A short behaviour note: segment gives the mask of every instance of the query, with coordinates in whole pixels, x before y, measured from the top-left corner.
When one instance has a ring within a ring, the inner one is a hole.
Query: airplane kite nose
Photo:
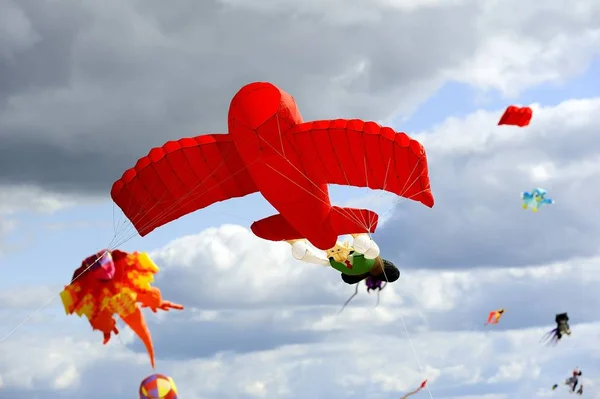
[[[266,82],[254,82],[243,87],[238,91],[231,101],[229,112],[229,121],[231,125],[232,118],[251,129],[256,130],[260,127],[279,111],[282,104],[282,91],[273,84]]]

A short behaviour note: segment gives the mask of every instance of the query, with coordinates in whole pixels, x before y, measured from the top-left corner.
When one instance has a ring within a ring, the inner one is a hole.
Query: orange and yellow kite
[[[502,316],[505,310],[503,309],[498,309],[500,310],[496,310],[489,313],[488,319],[484,326],[486,326],[489,324],[497,324]]]
[[[150,285],[159,269],[146,253],[129,253],[117,250],[110,251],[105,250],[85,259],[75,272],[71,282],[60,294],[66,313],[86,317],[90,323],[92,329],[102,331],[104,338],[103,344],[108,344],[112,333],[117,334],[115,315],[119,316],[132,331],[138,336],[145,346],[150,358],[151,365],[154,369],[154,349],[150,332],[139,305],[149,308],[154,312],[160,309],[166,311],[170,309],[182,310],[184,306],[163,300],[159,289]]]

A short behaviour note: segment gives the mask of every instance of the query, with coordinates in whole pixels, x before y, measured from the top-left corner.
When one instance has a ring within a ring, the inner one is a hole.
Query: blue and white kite
[[[525,192],[521,193],[521,197],[523,201],[522,208],[525,209],[530,209],[536,213],[543,204],[552,204],[555,202],[551,199],[546,197],[547,193],[546,189],[536,188],[531,192]]]

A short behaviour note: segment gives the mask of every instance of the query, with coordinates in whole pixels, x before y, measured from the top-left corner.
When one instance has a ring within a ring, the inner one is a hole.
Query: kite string
[[[10,337],[13,333],[17,331],[24,325],[33,317],[37,314],[50,303],[59,296],[62,290],[56,293],[46,301],[39,307],[31,313],[24,319],[0,339],[0,344]],[[80,277],[92,267],[105,255],[110,252],[107,250],[100,255],[86,268],[72,279],[71,284],[75,281]],[[111,247],[114,237],[109,243],[107,247]]]
[[[38,308],[31,313],[11,330],[0,339],[0,344],[1,344],[7,339],[15,332],[18,330],[25,324],[33,317],[49,304],[56,299],[57,295],[58,297],[62,291],[59,291],[59,292],[55,294]]]
[[[420,159],[414,166],[408,178],[405,182],[401,192],[402,193],[399,200],[394,202],[390,207],[391,208],[395,207],[400,202],[404,199],[402,195],[412,187],[418,180],[420,176],[415,177],[412,183],[408,184],[412,176],[420,162]],[[401,314],[399,314],[402,323],[408,340],[414,355],[422,377],[426,375],[425,374],[422,368],[415,348],[403,318]],[[358,284],[355,291],[355,292],[344,305],[338,313],[339,314],[358,292]],[[316,186],[316,185],[304,172],[299,170],[292,164],[293,167]],[[292,182],[294,181],[285,175],[274,168],[271,168],[285,177]],[[430,398],[434,398],[428,385],[426,385]],[[425,189],[410,197],[414,197],[429,189],[429,186]],[[386,280],[386,284],[390,283],[384,269],[383,272]],[[291,164],[285,155],[279,154],[281,156]],[[320,199],[314,193],[310,192],[315,198]],[[362,226],[368,229],[369,231],[372,226]],[[343,215],[350,219],[352,219],[349,215]],[[353,220],[359,224],[361,224],[359,220]],[[372,240],[370,232],[367,233]],[[277,150],[271,146],[273,150],[277,152]],[[365,171],[366,175],[369,172]],[[387,177],[387,170],[386,172],[386,179]],[[389,162],[388,164],[388,170],[389,168]]]
[[[128,236],[120,236],[123,238],[119,238],[121,232],[117,231],[115,223],[116,222],[114,212],[114,203],[113,206],[113,225],[114,231],[113,237],[106,247],[108,249],[99,256],[87,267],[71,280],[71,284],[75,281],[97,263],[101,258],[112,250],[130,240],[134,237],[134,233]],[[62,290],[60,290],[52,296],[40,306],[32,312],[0,339],[0,344],[7,340],[11,335],[17,331],[43,309],[53,301],[61,294]],[[217,169],[223,165],[223,160],[218,168],[217,168],[198,185],[201,186],[207,179],[215,174]],[[157,215],[157,218],[164,217],[164,215]],[[167,208],[164,213],[169,211]],[[199,187],[196,187],[193,191]],[[124,234],[127,234],[126,230]]]
[[[411,337],[404,321],[404,319],[401,313],[399,313],[399,317],[403,326],[406,335],[409,343],[411,347],[413,354],[418,366],[422,378],[425,377],[425,373],[423,369],[419,360],[419,357],[415,348],[412,341]],[[425,386],[431,399],[433,399],[433,396],[429,387],[429,383]]]
[[[414,357],[416,361],[422,378],[424,378],[425,374],[420,362],[419,357],[415,348],[410,334],[407,328],[403,317],[401,313],[397,313],[402,324],[408,341],[413,353]],[[385,279],[386,285],[389,284],[389,280],[385,271],[385,265],[383,268],[383,274]],[[426,384],[426,386],[430,399],[434,399],[430,389],[429,384]],[[368,232],[369,236],[372,235]]]
[[[276,115],[278,133],[283,152],[279,152],[275,146],[260,136],[257,136],[277,154],[290,164],[290,166],[310,182],[316,189],[326,196],[329,195],[320,187],[302,170],[295,165],[286,155],[284,151],[283,140],[283,135],[279,120],[279,115],[280,107],[279,105]],[[361,221],[358,215],[355,215],[346,208],[336,208],[333,209],[349,220],[355,223],[366,230],[370,230],[374,223],[367,221]],[[326,205],[330,205],[320,198],[313,192],[306,189],[290,178],[271,166],[272,169],[298,186]],[[342,170],[348,186],[352,186],[343,168]],[[412,171],[405,184],[405,187],[412,175]],[[368,184],[368,177],[365,173],[365,177]],[[409,187],[410,189],[417,179],[416,179]],[[365,158],[365,169],[366,167],[366,157],[362,156]],[[388,170],[386,170],[386,181]],[[285,141],[289,141],[287,136]],[[334,148],[334,155],[335,153],[335,146]],[[401,195],[405,194],[403,191]]]
[[[421,365],[418,354],[413,344],[412,339],[405,322],[401,312],[399,312],[398,315],[401,322],[414,357],[420,372],[421,378],[425,378],[425,373]],[[408,188],[406,185],[422,159],[419,159],[413,168],[402,190],[403,191],[407,191],[411,188],[413,183],[412,182]],[[383,268],[382,267],[386,287],[389,283],[389,280],[385,271],[385,264]],[[425,386],[429,395],[430,399],[434,399],[428,383]],[[401,196],[399,201],[394,201],[390,207],[391,208],[395,207],[404,198]],[[384,183],[384,190],[387,184],[387,176],[388,172],[386,169],[386,180]],[[428,187],[413,196],[416,196],[430,188]],[[369,228],[368,236],[373,240],[371,233]],[[421,176],[417,175],[414,182]],[[391,209],[389,209],[383,214],[385,215]],[[365,173],[367,173],[367,169],[365,167]],[[379,296],[378,298],[378,305],[379,303]],[[389,162],[388,164],[388,170],[389,168]],[[366,163],[366,157],[365,160]]]
[[[211,178],[224,166],[227,156],[223,156],[223,158],[218,166],[211,171],[207,176],[198,183],[187,193],[166,208],[162,210],[152,218],[139,226],[135,226],[136,220],[139,216],[143,217],[151,212],[162,203],[165,198],[169,195],[166,189],[159,199],[154,198],[149,194],[144,203],[140,205],[141,210],[137,213],[129,217],[130,223],[123,231],[118,233],[124,238],[118,246],[134,237],[138,231],[146,228],[170,215],[182,201],[189,201],[190,197],[195,201],[219,185],[218,184],[203,192],[199,196],[195,196],[200,188],[205,188],[205,183]],[[224,180],[229,180],[240,172],[238,171]],[[155,203],[146,210],[146,204]],[[133,199],[131,196],[129,200],[129,205],[131,205]],[[144,187],[147,192],[147,187]],[[153,168],[155,167],[151,164]]]
[[[135,233],[127,233],[128,228],[126,226],[124,231],[120,232],[116,225],[116,222],[114,212],[114,203],[113,205],[113,237],[106,247],[107,251],[103,252],[100,256],[71,281],[72,284],[75,281],[97,263],[105,254],[132,239],[135,235]],[[61,289],[31,313],[0,339],[0,344],[2,343],[18,330],[49,304],[59,296],[62,291]],[[172,208],[180,202],[188,197],[191,193],[182,197],[182,198],[170,207],[166,209],[154,218],[152,220],[159,220],[165,217],[165,214],[172,212]],[[203,186],[208,179],[216,174],[217,170],[221,168],[225,162],[224,158],[219,166],[216,168],[192,190],[192,192]],[[152,209],[159,204],[155,204],[151,209]],[[150,220],[147,224],[153,223]],[[198,199],[195,195],[193,199]],[[211,189],[215,188],[217,186],[213,186]],[[201,196],[207,193],[202,193]],[[233,175],[237,175],[238,172]],[[231,178],[231,175],[227,180]]]
[[[201,193],[196,193],[192,195],[194,191],[204,186],[205,182],[216,174],[217,170],[225,164],[223,160],[220,165],[216,168],[210,174],[191,190],[191,192],[183,196],[158,214],[156,216],[140,226],[137,227],[137,230],[144,229],[149,226],[158,221],[161,221],[170,215],[170,213],[174,212],[176,206],[185,206],[190,204],[218,187],[218,185],[213,186]],[[117,247],[130,240],[138,233],[135,229],[130,229],[129,232],[121,236],[115,247]],[[226,178],[222,180],[221,183],[230,180],[242,172],[243,168],[232,174]],[[157,205],[154,205],[149,209],[151,210]],[[250,165],[255,163],[259,160],[255,160]],[[127,227],[131,228],[131,225]]]
[[[135,225],[137,217],[145,215],[149,213],[155,208],[161,204],[168,195],[168,190],[160,190],[165,192],[158,199],[149,194],[144,202],[139,207],[143,209],[132,216],[126,215],[131,223],[116,234],[122,237],[115,246],[115,248],[133,238],[137,232],[146,228],[157,222],[164,224],[163,219],[172,217],[171,213],[175,212],[177,206],[183,202],[189,206],[190,200],[194,202],[212,190],[219,187],[220,184],[233,178],[246,169],[243,168],[223,179],[219,179],[212,187],[206,189],[205,184],[210,178],[214,178],[218,171],[224,166],[231,151],[227,151],[223,156],[219,165],[197,184],[189,190],[188,194],[183,195],[152,218],[140,225]],[[204,187],[204,192],[197,195],[196,191]],[[146,209],[146,204],[155,203],[148,209]],[[131,205],[133,199],[131,196],[129,200],[129,205]],[[258,160],[254,160],[251,164],[255,163]],[[151,167],[154,168],[154,164],[150,164]],[[145,186],[146,192],[149,187]]]
[[[421,365],[418,354],[415,348],[403,317],[401,313],[398,313],[399,317],[404,329],[405,333],[421,375],[421,378],[425,378],[425,373]],[[420,176],[416,176],[415,180],[407,188],[406,186],[415,171],[421,160],[419,159],[413,168],[402,190],[402,194],[410,189],[414,183],[418,180]],[[338,316],[341,312],[358,292],[358,285],[357,283],[356,291],[354,295],[349,298],[349,299],[338,313]],[[383,268],[383,273],[385,280],[385,285],[389,284],[389,280],[385,271],[385,265]],[[430,399],[434,399],[428,383],[425,386],[429,395]],[[395,206],[404,199],[401,194],[399,201],[394,201],[390,208],[396,207]],[[431,188],[429,186],[410,197],[411,198],[416,196],[425,191]],[[368,236],[373,240],[372,234],[370,232],[370,226],[367,232]],[[384,190],[387,183],[387,176],[388,172],[386,169],[386,180],[384,183]],[[365,173],[367,176],[367,168],[365,168]],[[389,162],[388,164],[388,170],[389,168]]]
[[[120,240],[117,239],[120,234],[117,230],[116,222],[114,212],[114,203],[113,206],[113,238],[107,247],[108,251],[121,245],[134,237],[135,233],[128,236],[126,231]],[[35,315],[61,294],[62,290],[54,295],[33,312],[29,315],[1,339],[0,343],[4,342],[4,341],[25,324]],[[284,150],[283,142],[283,138],[279,121],[279,115],[277,112],[277,125],[280,137],[282,149],[282,153],[279,153],[276,148],[273,147],[271,143],[266,142],[271,148],[281,156],[314,185],[318,189],[320,188],[306,175],[304,171],[299,170],[287,157]],[[367,223],[360,221],[358,217],[348,212],[344,216],[362,226],[368,230],[372,227],[367,225],[373,223]],[[101,257],[105,255],[108,252],[106,251],[101,255],[95,261],[71,281],[71,283],[79,278],[84,273],[100,260]],[[417,165],[415,165],[408,178],[402,191],[407,191],[418,179],[418,175],[407,189],[406,186],[415,170]],[[191,191],[195,191],[199,186],[203,186],[203,183],[215,174],[217,170],[213,170],[197,187]],[[166,209],[154,218],[161,220],[165,213],[168,213],[173,210]],[[215,169],[220,169],[224,163],[224,158],[220,165]],[[314,197],[320,199],[314,193],[310,192]],[[183,196],[185,197],[176,202],[179,202],[188,196]],[[397,205],[396,201],[391,207]],[[415,195],[417,195],[426,190],[423,190]],[[387,179],[387,169],[386,171],[386,181]],[[119,241],[113,245],[114,241]],[[368,173],[365,169],[365,173],[368,174]],[[403,198],[400,198],[400,203]],[[388,170],[389,168],[389,162],[388,164]],[[200,195],[206,194],[204,193]]]
[[[417,353],[403,318],[401,314],[399,314],[402,323],[407,337],[422,377],[425,375],[420,363]],[[291,162],[284,153],[279,153],[276,148],[269,143],[265,141],[276,153],[281,156],[319,190],[320,188],[302,171]],[[401,200],[403,194],[411,188],[414,183],[418,180],[420,176],[417,176],[411,184],[407,188],[406,186],[411,178],[417,167],[420,163],[422,159],[419,159],[413,168],[403,187],[402,191]],[[348,303],[358,293],[358,283],[355,292],[355,293],[344,305],[343,310]],[[278,117],[279,117],[277,112],[277,122],[280,139],[282,141],[282,133],[280,129]],[[366,228],[368,236],[372,239],[370,231],[371,226],[366,226],[361,226]],[[366,158],[365,160],[365,177],[367,181],[367,187],[368,185],[368,172],[366,166]],[[430,399],[434,399],[428,384],[426,386]],[[284,175],[274,168],[270,167],[275,171],[280,173],[284,177],[288,178],[289,182],[293,182],[292,179]],[[387,285],[389,281],[385,272],[385,268],[383,268],[383,272]],[[427,188],[410,197],[414,197],[429,189],[429,186]],[[314,197],[320,200],[314,193],[310,192]],[[390,206],[393,207],[397,205],[396,201]],[[357,224],[361,224],[359,220],[354,220]],[[386,171],[386,181],[387,179],[387,169]],[[281,143],[282,147],[283,152],[283,143]],[[344,215],[347,217],[351,215]],[[389,162],[388,164],[388,170],[389,168]],[[385,185],[388,182],[384,182]]]
[[[101,255],[85,269],[71,281],[71,283],[76,280],[93,266],[109,251],[131,240],[136,234],[132,232],[128,234],[126,226],[125,229],[127,231],[119,232],[117,228],[114,212],[114,203],[113,205],[113,237],[107,246],[108,250]],[[55,299],[59,296],[62,291],[61,289],[19,323],[0,339],[0,343],[2,343],[18,330]],[[177,201],[154,218],[151,220],[160,220],[166,216],[164,215],[172,212],[172,208],[180,202],[188,197],[191,193]],[[216,168],[192,190],[192,192],[203,186],[208,179],[216,174],[217,170],[224,166],[224,158],[219,166]],[[159,204],[155,204],[151,209],[157,206]],[[192,199],[198,199],[195,195]],[[146,223],[149,224],[153,222],[151,221]],[[215,188],[217,186],[213,186],[211,189]],[[207,193],[202,193],[201,196]],[[232,177],[231,175],[228,179]]]
[[[374,221],[363,221],[359,219],[358,215],[353,215],[351,212],[344,208],[332,208],[336,211],[349,220],[360,226],[370,234],[370,229],[374,226]],[[418,174],[409,185],[409,182],[421,161],[421,159],[418,159],[405,182],[400,194],[400,198],[392,204],[389,208],[392,208],[399,204],[404,198],[405,193],[419,180],[420,176]],[[324,194],[326,194],[314,181],[288,159],[285,155],[281,153],[270,143],[266,140],[262,140],[276,153],[287,161],[293,168],[310,182],[316,189]],[[320,198],[314,193],[304,188],[280,171],[270,165],[267,164],[271,169],[287,179],[320,201],[328,205],[324,200]],[[430,187],[427,187],[408,198],[411,199],[430,189]],[[388,164],[388,168],[386,171],[386,180],[385,184],[387,184],[387,176],[389,169],[389,161]],[[347,184],[351,185],[347,178],[346,176]],[[367,182],[369,177],[365,176],[367,180]],[[281,131],[278,132],[281,136]]]

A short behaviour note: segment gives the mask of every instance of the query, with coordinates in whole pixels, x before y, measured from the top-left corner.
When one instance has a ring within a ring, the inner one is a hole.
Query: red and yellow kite
[[[492,324],[497,324],[502,316],[505,310],[503,309],[499,309],[489,313],[488,319],[485,325]]]
[[[71,282],[60,294],[65,310],[68,314],[76,314],[87,318],[93,330],[98,330],[102,332],[104,337],[103,343],[108,344],[112,333],[117,334],[115,315],[119,316],[125,323],[140,339],[146,347],[153,369],[155,364],[154,357],[154,349],[150,332],[139,305],[150,308],[154,313],[159,309],[166,311],[170,309],[182,310],[184,306],[163,300],[159,289],[150,285],[159,269],[146,253],[128,253],[117,250],[110,251],[104,250],[85,259],[80,267],[75,271]]]

